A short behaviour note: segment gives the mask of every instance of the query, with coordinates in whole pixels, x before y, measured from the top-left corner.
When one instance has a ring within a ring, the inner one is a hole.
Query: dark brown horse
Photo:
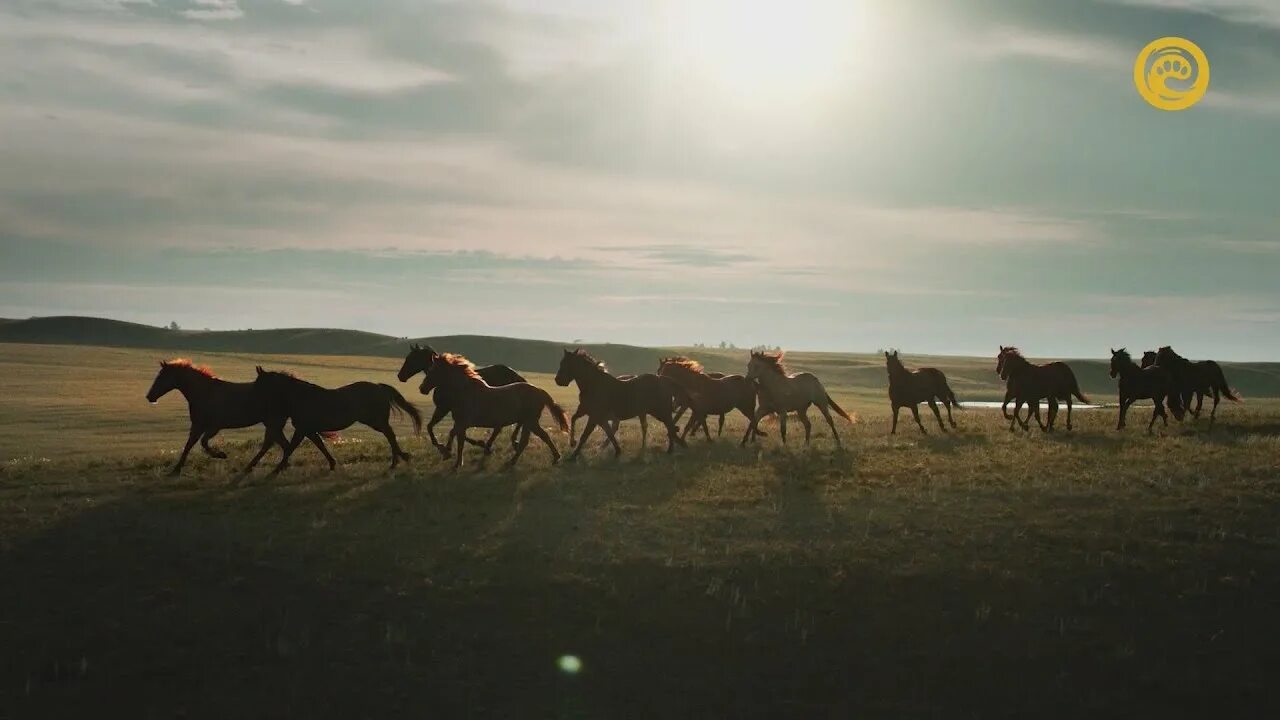
[[[1163,346],[1156,351],[1154,365],[1166,368],[1170,372],[1181,397],[1182,403],[1195,418],[1199,417],[1205,395],[1211,395],[1213,399],[1210,418],[1210,429],[1216,418],[1216,412],[1222,396],[1233,402],[1241,402],[1239,395],[1229,387],[1224,374],[1219,364],[1211,360],[1193,362],[1179,355],[1169,346]],[[1189,406],[1193,393],[1196,397],[1196,405],[1193,411]]]
[[[504,467],[512,467],[527,447],[530,435],[535,435],[545,443],[552,453],[554,464],[559,462],[561,455],[539,421],[544,408],[551,412],[562,432],[569,432],[569,423],[565,412],[546,391],[524,382],[512,383],[494,387],[486,383],[473,364],[461,355],[445,353],[436,357],[426,372],[422,385],[424,393],[436,388],[447,389],[453,403],[454,425],[447,444],[457,444],[454,468],[462,466],[464,443],[467,430],[472,427],[499,429],[508,425],[516,425],[519,436],[514,455]]]
[[[359,422],[383,434],[388,441],[392,454],[391,468],[395,467],[401,459],[408,461],[410,456],[402,451],[390,423],[392,411],[408,414],[413,422],[415,433],[420,433],[422,422],[420,412],[390,385],[370,382],[357,382],[334,389],[325,388],[300,379],[286,372],[264,371],[259,365],[254,387],[273,416],[283,415],[291,420],[295,431],[280,462],[271,474],[275,475],[287,467],[291,456],[303,438],[321,433],[339,431]],[[333,469],[335,462],[322,442],[316,442]]]
[[[419,372],[425,372],[439,355],[432,347],[413,343],[397,375],[400,382],[405,382]],[[445,387],[437,387],[432,397],[435,409],[426,426],[427,433],[431,442],[441,453],[443,457],[449,457],[449,445],[439,443],[433,431],[435,425],[452,412],[453,402],[449,389]],[[477,373],[489,385],[495,387],[520,382],[527,382],[525,378],[506,365],[491,365],[475,369]],[[485,449],[486,454],[491,453],[493,443],[502,428],[495,428],[486,443],[467,437],[467,442]],[[516,444],[519,430],[516,426],[511,435],[512,446]]]
[[[179,474],[191,450],[197,441],[209,456],[219,459],[227,458],[224,452],[210,446],[209,441],[221,430],[249,427],[261,423],[266,426],[261,448],[255,459],[254,464],[276,443],[284,450],[288,444],[283,434],[284,417],[269,418],[265,406],[254,392],[253,383],[235,383],[220,379],[207,367],[193,365],[190,360],[180,358],[160,362],[160,369],[146,395],[147,401],[154,404],[168,392],[178,390],[188,402],[191,425],[187,441],[177,462],[170,472],[171,476]],[[320,446],[320,437],[307,437]]]
[[[706,419],[711,415],[719,415],[722,433],[725,415],[736,409],[746,417],[749,423],[752,419],[756,401],[756,387],[742,375],[729,375],[705,373],[702,365],[697,361],[681,356],[661,359],[657,375],[671,379],[683,388],[691,401],[687,406],[693,413],[681,436],[686,438],[691,429],[696,431],[700,426],[709,442],[711,439]]]
[[[586,414],[587,422],[570,459],[575,459],[580,455],[584,443],[598,425],[602,428],[614,448],[616,457],[621,455],[621,448],[616,439],[615,427],[618,421],[651,415],[666,427],[668,434],[668,453],[674,452],[675,445],[685,446],[672,419],[674,406],[677,400],[691,402],[684,391],[670,379],[651,374],[644,374],[625,380],[612,376],[603,365],[582,349],[565,350],[554,381],[563,388],[576,381],[579,388],[579,414]],[[646,443],[646,427],[642,422],[642,448]]]
[[[1166,397],[1170,409],[1179,421],[1183,415],[1183,408],[1171,374],[1164,368],[1154,365],[1144,368],[1135,363],[1125,348],[1117,350],[1111,348],[1110,377],[1118,378],[1119,412],[1116,430],[1124,429],[1128,409],[1137,399],[1152,399],[1153,409],[1147,432],[1151,433],[1155,421],[1159,417],[1167,428],[1168,423],[1165,408]]]
[[[942,371],[928,367],[909,371],[900,360],[898,350],[884,353],[888,372],[889,394],[893,415],[891,434],[895,434],[901,408],[909,407],[921,432],[927,434],[919,418],[918,403],[927,402],[936,418],[942,431],[946,432],[937,403],[940,399],[947,409],[948,421],[953,429],[957,426],[951,414],[953,404],[958,410],[960,406]]]
[[[807,415],[808,408],[812,405],[817,407],[829,425],[837,447],[841,447],[841,442],[830,413],[831,409],[849,422],[854,422],[853,417],[846,412],[831,398],[818,378],[810,373],[789,374],[783,362],[784,352],[775,353],[752,351],[748,363],[746,377],[748,381],[756,382],[760,385],[759,403],[741,443],[743,445],[757,433],[757,422],[768,414],[777,412],[782,442],[786,444],[787,413],[795,411],[805,431],[805,443],[809,443],[811,435],[811,423]]]
[[[1024,430],[1029,430],[1029,419],[1033,413],[1043,432],[1052,431],[1057,415],[1057,400],[1065,400],[1067,404],[1067,429],[1072,430],[1072,396],[1087,404],[1088,399],[1080,392],[1076,378],[1069,366],[1062,362],[1053,362],[1042,365],[1035,365],[1028,361],[1016,347],[1000,346],[1001,351],[997,361],[997,369],[1001,378],[1007,382],[1007,395],[1012,394],[1015,406],[1009,429],[1013,431],[1015,422],[1021,424]],[[1039,402],[1042,398],[1049,401],[1047,424],[1041,421],[1039,410]],[[1028,403],[1030,410],[1026,421],[1019,417],[1022,403]]]

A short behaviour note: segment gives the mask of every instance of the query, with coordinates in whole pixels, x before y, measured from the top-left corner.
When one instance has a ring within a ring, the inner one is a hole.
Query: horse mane
[[[176,358],[160,363],[167,368],[184,368],[192,370],[210,379],[216,379],[217,377],[209,366],[205,365],[195,365],[190,359],[184,358]]]
[[[1015,346],[1009,346],[1004,349],[1004,353],[1013,356],[1020,358],[1024,360],[1027,359],[1025,357],[1019,348]]]
[[[442,364],[461,370],[465,376],[471,379],[483,380],[477,371],[475,365],[465,357],[459,354],[449,353],[437,355],[436,362]]]
[[[660,366],[669,366],[680,367],[696,373],[704,373],[704,366],[698,361],[682,356],[674,356],[661,359]]]
[[[785,351],[772,352],[762,351],[751,351],[751,357],[765,362],[771,369],[784,376],[788,374],[784,363]]]
[[[1128,352],[1126,348],[1123,347],[1113,351],[1113,357],[1119,359],[1126,364],[1134,364],[1131,356]]]
[[[605,363],[596,359],[586,351],[580,348],[578,348],[570,352],[570,354],[584,359],[589,362],[593,366],[602,371],[609,372]]]

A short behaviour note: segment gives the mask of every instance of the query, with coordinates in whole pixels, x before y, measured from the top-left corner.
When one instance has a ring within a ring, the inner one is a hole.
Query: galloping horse
[[[1080,391],[1075,376],[1069,366],[1062,362],[1053,362],[1042,365],[1031,364],[1015,346],[1000,346],[1000,353],[997,359],[997,371],[1002,379],[1007,382],[1007,396],[1012,394],[1015,406],[1009,429],[1013,431],[1015,422],[1021,424],[1024,430],[1029,430],[1029,420],[1033,413],[1042,431],[1051,432],[1057,416],[1057,400],[1065,400],[1067,404],[1067,429],[1072,430],[1072,396],[1087,404],[1088,400]],[[1049,403],[1047,424],[1041,421],[1038,401],[1042,399],[1047,399]],[[1019,417],[1022,403],[1027,403],[1030,409],[1026,421]]]
[[[1164,368],[1154,365],[1143,368],[1135,363],[1125,348],[1117,350],[1111,348],[1110,377],[1118,378],[1119,410],[1117,430],[1124,429],[1127,409],[1138,399],[1152,399],[1154,407],[1148,428],[1150,434],[1157,416],[1167,428],[1168,423],[1164,405],[1166,399],[1176,419],[1181,420],[1183,416],[1183,407],[1171,374]]]
[[[675,444],[686,446],[672,419],[675,399],[686,400],[687,394],[672,380],[652,374],[642,374],[627,380],[622,380],[611,375],[603,364],[581,349],[571,351],[566,348],[554,380],[559,386],[566,387],[574,381],[578,384],[580,401],[579,414],[586,414],[587,422],[570,459],[576,459],[580,454],[587,439],[597,426],[601,426],[614,448],[616,457],[621,455],[621,448],[616,439],[614,425],[622,420],[649,415],[663,423],[668,433],[668,453],[674,452]],[[646,426],[642,421],[642,447],[646,444],[647,436]]]
[[[681,437],[686,437],[692,428],[695,432],[700,426],[709,442],[711,438],[706,418],[710,415],[720,415],[719,429],[722,433],[725,414],[737,408],[751,422],[754,413],[756,398],[756,387],[742,375],[725,375],[717,373],[715,377],[703,371],[703,366],[695,360],[680,356],[661,359],[657,375],[671,379],[687,392],[692,402],[687,407],[692,411]]]
[[[273,444],[278,444],[283,451],[288,445],[283,433],[286,417],[268,417],[265,406],[255,393],[253,383],[234,383],[220,379],[207,367],[193,365],[190,360],[180,358],[160,362],[160,368],[146,397],[147,401],[153,404],[173,389],[178,391],[187,399],[191,424],[186,444],[176,464],[170,471],[171,476],[179,474],[192,448],[198,440],[202,448],[209,456],[219,459],[228,457],[223,451],[210,447],[209,442],[220,430],[248,427],[261,423],[265,425],[264,437],[257,458],[265,454]],[[320,445],[319,436],[308,436],[315,444]]]
[[[1192,416],[1198,419],[1205,395],[1211,394],[1213,398],[1210,420],[1211,429],[1216,418],[1216,411],[1222,396],[1234,402],[1241,402],[1239,395],[1229,387],[1224,374],[1219,364],[1211,360],[1193,362],[1179,355],[1169,346],[1162,346],[1154,355],[1152,364],[1164,367],[1170,372],[1181,397],[1182,403]],[[1197,399],[1194,410],[1189,406],[1193,393]],[[1144,367],[1147,361],[1147,354],[1144,354]]]
[[[535,435],[545,443],[552,453],[554,463],[558,463],[561,455],[539,422],[543,409],[549,410],[563,432],[569,432],[569,423],[565,412],[547,392],[528,383],[520,382],[494,387],[486,383],[473,364],[461,355],[445,353],[437,356],[426,372],[421,388],[424,394],[434,389],[447,389],[453,402],[454,426],[447,442],[450,446],[456,439],[457,449],[454,465],[455,470],[462,465],[464,442],[467,430],[472,427],[493,428],[494,432],[508,425],[516,425],[519,436],[514,455],[503,467],[513,467],[528,445],[530,434]]]
[[[290,457],[304,437],[344,429],[357,422],[382,433],[388,441],[392,454],[391,468],[395,467],[401,459],[408,461],[410,456],[402,451],[389,421],[392,410],[410,415],[416,433],[420,432],[422,421],[419,411],[392,386],[379,383],[357,382],[334,389],[325,388],[300,379],[286,372],[264,371],[259,365],[254,387],[266,404],[269,413],[289,417],[295,429],[283,457],[271,474],[277,474],[287,467]],[[315,442],[333,469],[337,463],[322,442]],[[258,461],[257,457],[246,471]]]
[[[425,372],[439,355],[429,346],[425,346],[414,343],[407,354],[397,375],[400,382],[405,382],[419,372]],[[432,397],[435,409],[426,427],[430,441],[441,453],[443,457],[449,457],[448,445],[439,443],[433,431],[435,425],[452,412],[454,402],[447,387],[437,387]],[[494,387],[527,381],[524,377],[506,365],[491,365],[475,369],[479,376],[489,385]],[[467,438],[467,442],[485,449],[485,455],[491,452],[493,443],[502,428],[496,428],[486,443]],[[516,444],[519,430],[516,426],[511,435],[512,446]]]
[[[759,420],[773,412],[777,412],[782,442],[786,444],[787,412],[795,411],[805,430],[805,443],[809,443],[811,435],[811,424],[806,412],[811,404],[817,406],[832,431],[837,447],[843,447],[830,413],[832,409],[847,421],[854,422],[854,418],[847,413],[831,398],[818,378],[810,373],[788,374],[783,363],[784,352],[772,353],[752,350],[747,368],[746,380],[760,383],[761,391],[759,395],[760,403],[756,409],[741,442],[742,446],[758,432],[756,426]]]
[[[949,386],[944,373],[936,368],[921,368],[913,371],[906,368],[900,360],[898,350],[884,352],[889,382],[889,394],[893,415],[891,434],[895,434],[901,407],[909,407],[921,432],[927,434],[919,418],[918,403],[927,402],[932,410],[942,431],[946,432],[936,400],[941,400],[948,411],[948,421],[953,429],[957,427],[952,415],[952,406],[960,407],[954,393]]]

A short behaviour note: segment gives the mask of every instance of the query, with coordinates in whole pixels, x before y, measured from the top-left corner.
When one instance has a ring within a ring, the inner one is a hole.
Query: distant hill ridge
[[[298,354],[403,357],[410,342],[425,343],[442,352],[458,352],[480,365],[500,363],[529,371],[554,372],[565,344],[549,341],[475,335],[438,336],[406,339],[357,330],[304,328],[214,331],[176,330],[104,318],[73,316],[54,316],[17,320],[0,320],[0,342],[17,343],[90,345],[113,347],[261,354]],[[661,351],[636,346],[612,344],[583,344],[582,347],[620,373],[649,372],[654,371]]]
[[[91,317],[61,316],[0,321],[0,343],[64,344],[162,350],[166,353],[214,352],[271,355],[332,355],[403,358],[410,341],[428,344],[437,350],[461,353],[480,365],[503,363],[522,371],[555,373],[565,342],[473,335],[438,336],[408,339],[355,330],[306,328],[227,331],[173,330],[129,322]],[[660,357],[682,352],[703,362],[710,371],[743,373],[747,351],[709,348],[679,349],[596,343],[579,345],[619,373],[655,372]],[[886,384],[883,358],[877,354],[789,352],[788,364],[798,370],[811,371],[828,382],[879,394]],[[908,356],[908,365],[928,364],[944,371],[956,392],[963,399],[998,399],[1004,390],[994,371],[994,359],[951,356]],[[1280,398],[1280,363],[1222,363],[1230,383],[1248,398]],[[1070,359],[1084,392],[1105,403],[1115,401],[1115,381],[1108,376],[1108,362],[1103,359]]]

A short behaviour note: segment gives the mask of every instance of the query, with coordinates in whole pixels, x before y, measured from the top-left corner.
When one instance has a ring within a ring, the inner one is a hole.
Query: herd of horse
[[[774,415],[782,441],[786,443],[788,415],[795,414],[810,442],[812,426],[807,410],[815,406],[829,427],[837,447],[841,442],[832,413],[853,422],[812,373],[789,373],[782,352],[751,351],[744,375],[707,372],[698,361],[681,356],[662,358],[655,373],[616,376],[583,349],[565,349],[554,380],[558,386],[578,385],[579,405],[572,417],[546,392],[506,365],[478,367],[462,356],[413,343],[396,377],[403,383],[421,373],[420,393],[431,395],[435,410],[425,424],[431,444],[458,469],[468,443],[489,454],[503,429],[510,427],[513,454],[505,466],[514,466],[534,436],[544,443],[557,463],[562,454],[539,421],[547,411],[574,448],[570,458],[575,460],[598,427],[617,457],[622,451],[616,432],[622,420],[639,419],[643,446],[647,444],[649,417],[666,428],[668,454],[700,430],[711,441],[708,419],[718,416],[718,434],[722,434],[726,416],[736,411],[748,420],[740,446],[766,435],[759,422]],[[391,452],[391,468],[410,457],[399,444],[391,423],[392,415],[408,415],[417,434],[424,425],[420,410],[390,384],[363,381],[328,389],[281,371],[268,371],[259,366],[253,382],[229,382],[185,359],[164,361],[146,397],[152,404],[174,389],[187,399],[191,423],[187,441],[171,473],[178,475],[197,441],[211,458],[227,457],[208,443],[221,430],[264,425],[262,445],[241,473],[248,474],[274,445],[284,452],[272,475],[281,472],[304,439],[313,443],[333,470],[337,465],[324,440],[359,422],[385,435]],[[1110,374],[1119,384],[1119,429],[1124,428],[1127,410],[1138,399],[1150,399],[1154,406],[1148,433],[1158,418],[1168,425],[1165,403],[1179,421],[1188,413],[1198,418],[1206,395],[1212,397],[1211,428],[1220,399],[1239,400],[1216,361],[1191,362],[1167,346],[1145,353],[1139,366],[1124,349],[1112,350]],[[1066,428],[1071,430],[1072,399],[1088,404],[1070,367],[1061,361],[1034,365],[1015,347],[1000,347],[995,370],[1007,385],[1002,410],[1012,432],[1017,424],[1029,431],[1032,416],[1046,433],[1054,428],[1060,400],[1066,403]],[[896,433],[900,409],[909,408],[920,431],[927,434],[917,406],[927,402],[943,432],[947,431],[938,404],[944,405],[951,428],[957,427],[951,410],[961,407],[943,372],[935,368],[907,369],[895,351],[884,353],[893,418],[891,433]],[[433,428],[448,415],[454,424],[443,444]],[[490,430],[484,441],[468,437],[470,429]],[[578,419],[586,418],[582,434],[574,439]],[[283,427],[291,421],[294,434],[286,439]],[[691,416],[681,432],[678,425],[686,411]],[[1040,401],[1047,403],[1047,419],[1041,420]]]

